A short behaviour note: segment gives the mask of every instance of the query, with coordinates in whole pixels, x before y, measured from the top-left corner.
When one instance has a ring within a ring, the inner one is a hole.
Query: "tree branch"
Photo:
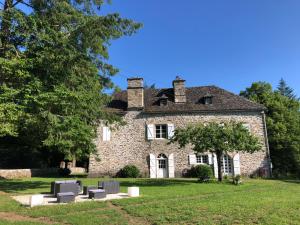
[[[22,0],[18,0],[11,6],[14,7],[18,4],[20,3],[32,8],[34,7],[28,3],[27,3]]]

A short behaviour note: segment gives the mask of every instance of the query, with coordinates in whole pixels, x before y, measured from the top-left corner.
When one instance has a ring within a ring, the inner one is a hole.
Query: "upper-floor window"
[[[207,105],[214,103],[213,102],[213,95],[212,95],[209,93],[207,93],[203,98],[203,103]]]
[[[208,155],[204,155],[196,154],[196,163],[199,164],[209,164]]]
[[[166,140],[167,136],[167,125],[163,124],[159,124],[161,125],[155,125],[155,137],[158,138],[165,138]]]

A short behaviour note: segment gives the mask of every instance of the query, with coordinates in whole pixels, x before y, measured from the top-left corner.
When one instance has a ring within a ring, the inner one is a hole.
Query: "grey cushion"
[[[57,193],[57,202],[61,203],[64,202],[64,203],[71,202],[75,200],[75,194],[72,192],[66,192],[62,193]]]

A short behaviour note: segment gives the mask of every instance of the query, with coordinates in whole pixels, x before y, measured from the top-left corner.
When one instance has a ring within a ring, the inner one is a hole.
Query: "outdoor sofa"
[[[120,192],[120,183],[117,181],[99,181],[98,184],[99,189],[104,189],[107,195],[108,194],[115,194]]]

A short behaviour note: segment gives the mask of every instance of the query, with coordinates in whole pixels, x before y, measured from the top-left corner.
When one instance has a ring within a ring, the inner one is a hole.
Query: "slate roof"
[[[215,112],[238,111],[261,111],[265,109],[264,106],[253,102],[243,97],[234,94],[218,87],[214,86],[202,86],[198,87],[186,87],[186,97],[187,99],[186,103],[174,103],[174,93],[173,88],[157,89],[144,89],[144,107],[143,111],[146,113],[163,113],[186,112]],[[121,112],[127,112],[127,90],[119,92],[113,95],[113,100],[109,103],[108,108],[110,111]],[[160,105],[159,102],[160,97],[164,95],[168,97],[168,101],[167,105]],[[212,95],[212,104],[204,104],[203,97]]]

